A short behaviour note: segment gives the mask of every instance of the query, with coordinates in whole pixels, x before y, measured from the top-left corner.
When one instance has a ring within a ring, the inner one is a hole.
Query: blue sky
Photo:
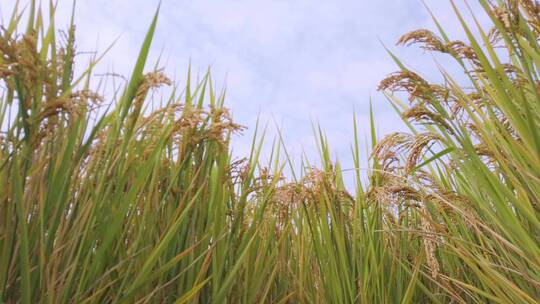
[[[218,87],[227,86],[226,104],[231,109],[236,121],[251,128],[243,136],[234,138],[234,149],[239,156],[248,152],[252,131],[259,114],[262,121],[270,123],[270,130],[275,129],[274,121],[280,125],[288,149],[297,159],[303,151],[312,159],[317,158],[312,132],[312,121],[318,121],[326,132],[333,153],[343,160],[345,166],[351,166],[349,151],[352,140],[352,112],[356,111],[362,139],[367,136],[369,101],[373,102],[379,135],[405,128],[385,99],[376,89],[378,82],[396,68],[381,44],[386,45],[410,66],[433,79],[437,79],[435,60],[441,60],[417,48],[396,47],[395,43],[401,34],[419,28],[435,29],[431,19],[420,0],[348,1],[265,1],[184,1],[162,0],[162,7],[150,61],[154,62],[162,51],[166,60],[166,72],[177,81],[185,82],[185,72],[190,60],[194,72],[204,72],[210,64]],[[115,40],[120,38],[101,65],[101,69],[128,75],[131,70],[145,33],[159,1],[153,0],[78,0],[76,12],[79,51],[103,50]],[[425,0],[429,7],[454,38],[464,38],[448,0]],[[59,6],[57,24],[61,27],[68,24],[72,1],[61,0]],[[15,0],[4,0],[0,7],[3,17],[7,16]],[[477,5],[473,5],[473,11],[480,12]]]

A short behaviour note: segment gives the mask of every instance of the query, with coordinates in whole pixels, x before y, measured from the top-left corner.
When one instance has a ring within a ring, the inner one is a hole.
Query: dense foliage
[[[24,14],[16,7],[0,34],[0,303],[284,303],[536,303],[540,296],[540,13],[540,4],[533,0],[507,0],[494,3],[478,0],[493,22],[490,30],[467,24],[458,9],[454,9],[469,42],[451,40],[434,18],[439,34],[422,29],[404,35],[398,42],[449,55],[461,66],[468,85],[461,85],[441,68],[445,82],[434,85],[406,67],[391,53],[400,70],[382,81],[379,87],[409,124],[411,133],[393,133],[378,141],[372,130],[370,172],[366,182],[356,168],[356,189],[345,190],[340,164],[332,162],[324,133],[317,134],[323,168],[304,167],[300,176],[282,177],[289,155],[277,141],[266,164],[259,159],[265,132],[254,137],[251,154],[243,160],[232,160],[229,148],[230,135],[244,128],[233,121],[224,105],[224,95],[216,93],[209,73],[193,86],[190,75],[184,88],[172,83],[158,68],[145,73],[146,60],[156,26],[157,14],[150,27],[128,82],[108,101],[100,93],[101,83],[94,83],[93,70],[100,58],[96,57],[80,75],[73,76],[77,53],[74,21],[62,37],[54,26],[54,6],[48,20],[32,0]],[[170,95],[159,103],[152,102],[152,92],[162,86],[172,86]],[[357,168],[361,166],[359,141],[355,135],[352,155]],[[407,94],[408,102],[400,101],[393,91]]]

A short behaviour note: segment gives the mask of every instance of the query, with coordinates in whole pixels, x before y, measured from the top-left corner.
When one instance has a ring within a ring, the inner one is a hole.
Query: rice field
[[[216,90],[209,72],[194,83],[189,71],[186,84],[173,83],[148,57],[159,16],[159,9],[150,24],[128,82],[111,101],[103,99],[102,85],[91,78],[103,55],[97,54],[82,73],[74,73],[77,60],[75,20],[62,32],[54,26],[54,6],[48,15],[32,0],[24,11],[17,6],[0,31],[0,303],[539,303],[540,293],[540,2],[533,0],[477,0],[491,20],[490,29],[462,17],[471,13],[454,8],[468,41],[453,40],[433,16],[438,32],[420,29],[395,38],[400,45],[417,48],[420,56],[430,57],[429,52],[442,53],[460,66],[468,84],[462,85],[440,66],[443,83],[430,83],[389,52],[388,60],[396,63],[396,72],[381,80],[379,88],[401,116],[411,131],[376,136],[376,118],[372,114],[369,147],[360,140],[356,122],[351,155],[356,165],[354,189],[346,188],[341,166],[334,162],[323,130],[316,131],[322,166],[315,168],[306,163],[298,173],[286,174],[291,156],[279,139],[274,141],[267,160],[260,157],[266,139],[264,129],[256,127],[250,154],[241,159],[232,159],[230,138],[245,128],[230,115],[223,94]],[[169,93],[156,109],[147,110],[154,94],[167,87]],[[367,176],[358,169],[363,161],[370,163]],[[361,159],[361,150],[371,150],[369,160]]]

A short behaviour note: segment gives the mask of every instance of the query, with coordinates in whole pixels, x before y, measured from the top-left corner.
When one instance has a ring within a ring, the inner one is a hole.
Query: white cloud
[[[214,78],[222,84],[227,79],[228,103],[238,121],[253,128],[259,111],[265,117],[274,116],[276,120],[283,123],[283,132],[288,144],[296,148],[305,146],[307,154],[315,156],[316,152],[312,143],[311,119],[320,120],[341,159],[347,159],[352,132],[352,108],[356,109],[362,131],[366,131],[370,97],[372,97],[379,129],[384,132],[403,128],[388,104],[376,90],[377,83],[396,67],[381,44],[380,40],[407,63],[431,77],[437,76],[436,68],[425,59],[430,56],[417,49],[395,48],[394,44],[402,33],[419,28],[436,29],[420,1],[400,0],[373,1],[365,0],[320,1],[300,0],[295,1],[269,0],[256,1],[240,0],[193,1],[163,0],[162,7],[151,58],[157,58],[163,47],[168,60],[167,71],[182,82],[190,59],[195,71],[204,72],[208,65],[212,65]],[[82,50],[104,49],[118,37],[121,37],[103,64],[107,71],[114,66],[116,71],[127,74],[131,71],[147,28],[158,4],[159,0],[79,0],[77,4],[78,44]],[[460,28],[448,1],[428,0],[427,3],[452,37],[463,39],[464,35]],[[62,1],[58,10],[59,25],[65,25],[69,22],[70,1]],[[247,136],[236,139],[240,151],[250,146],[251,137]],[[480,12],[478,4],[474,4],[473,9],[482,24],[486,24],[487,17]],[[5,17],[14,0],[4,0],[0,6]],[[470,20],[469,13],[463,13]]]

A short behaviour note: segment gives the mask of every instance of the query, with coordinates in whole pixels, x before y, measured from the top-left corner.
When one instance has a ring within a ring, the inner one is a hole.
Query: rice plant
[[[420,225],[428,258],[421,268],[431,280],[455,300],[461,302],[536,303],[539,298],[539,204],[539,121],[540,89],[539,66],[540,4],[535,1],[503,1],[494,4],[480,0],[481,4],[492,21],[492,29],[481,29],[472,12],[475,23],[471,26],[466,24],[461,12],[454,8],[469,41],[452,41],[438,23],[439,35],[423,29],[401,36],[400,44],[418,44],[421,48],[450,55],[461,65],[469,81],[466,87],[460,86],[443,68],[444,84],[431,84],[396,60],[401,70],[382,81],[379,88],[390,91],[404,90],[409,96],[408,105],[390,96],[406,121],[423,125],[412,134],[391,134],[380,142],[373,152],[386,169],[384,191],[396,194],[413,206],[422,217]]]
[[[469,85],[461,85],[442,69],[444,84],[432,84],[391,55],[400,70],[381,81],[380,88],[411,128],[411,133],[395,133],[378,140],[375,130],[376,117],[371,116],[369,173],[366,179],[360,171],[360,146],[356,119],[352,118],[352,155],[355,165],[355,189],[346,189],[341,165],[332,158],[324,132],[314,127],[322,166],[314,169],[306,158],[300,172],[284,177],[290,159],[286,147],[276,138],[266,161],[260,159],[266,128],[255,127],[251,153],[242,159],[232,159],[229,139],[245,129],[228,115],[224,94],[217,91],[209,72],[193,81],[188,70],[186,84],[173,83],[158,66],[147,63],[160,10],[152,20],[129,79],[108,101],[102,96],[111,79],[97,81],[93,71],[103,56],[95,55],[86,69],[75,75],[77,57],[75,19],[63,33],[55,27],[55,4],[51,4],[47,15],[31,0],[24,14],[17,4],[0,34],[0,303],[537,303],[540,296],[540,76],[540,4],[535,0],[478,1],[492,20],[491,30],[465,23],[464,12],[453,6],[469,41],[452,41],[434,16],[439,33],[419,29],[400,37],[399,44],[412,45],[451,56],[462,68]],[[168,86],[170,94],[157,101],[161,87]],[[409,100],[403,103],[394,92],[404,92]]]

